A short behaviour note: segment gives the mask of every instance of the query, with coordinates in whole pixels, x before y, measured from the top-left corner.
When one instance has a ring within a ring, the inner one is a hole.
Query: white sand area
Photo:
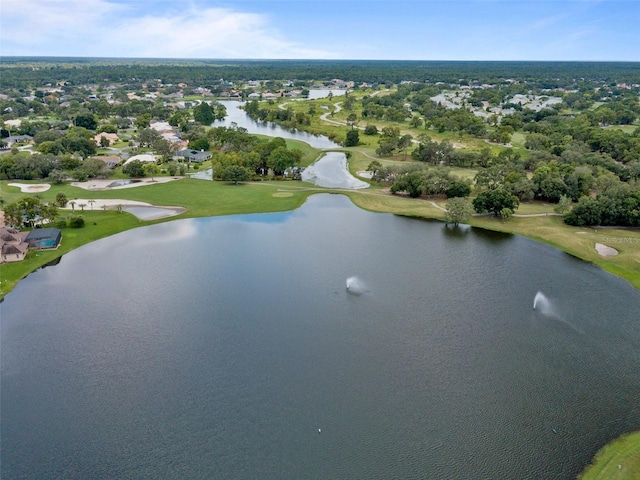
[[[73,199],[68,202],[64,210],[71,210],[77,212],[106,209],[104,210],[114,210],[120,208],[122,210],[132,214],[142,220],[152,220],[179,215],[187,210],[183,207],[167,206],[156,206],[149,203],[124,199]],[[70,205],[73,200],[74,206]]]
[[[619,252],[615,249],[606,245],[599,243],[595,243],[595,248],[599,255],[600,255],[604,257],[609,257],[618,255]]]
[[[81,205],[85,204],[83,209],[87,211],[103,209],[105,207],[108,209],[115,209],[119,205],[123,207],[132,206],[154,206],[149,203],[124,199],[85,199],[79,198],[77,199],[71,199],[63,209],[70,210],[82,211]],[[75,205],[72,206],[71,202],[75,202]],[[90,203],[91,200],[94,203]]]
[[[50,184],[30,184],[14,183],[10,183],[7,185],[20,188],[21,192],[30,193],[34,193],[43,192],[49,190],[51,186]]]
[[[164,183],[176,180],[184,177],[154,177],[153,180],[150,178],[146,178],[140,179],[134,183],[129,183],[129,184],[110,187],[108,186],[116,182],[127,181],[125,180],[103,179],[91,179],[85,182],[72,182],[70,185],[88,190],[109,190],[138,187],[152,185],[159,183]]]

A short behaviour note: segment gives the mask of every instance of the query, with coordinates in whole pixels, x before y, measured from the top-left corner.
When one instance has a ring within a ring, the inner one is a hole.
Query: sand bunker
[[[163,206],[155,206],[149,203],[124,199],[74,199],[69,201],[64,209],[79,212],[95,210],[114,210],[119,208],[134,215],[142,220],[151,220],[178,215],[186,211],[185,207]],[[74,204],[70,204],[73,200]]]
[[[117,208],[119,206],[125,207],[126,206],[152,206],[152,204],[144,202],[122,199],[71,199],[63,209],[70,210],[82,211],[83,209],[88,211],[93,210],[97,210],[106,208],[111,209]],[[74,205],[70,204],[74,201]]]
[[[144,178],[132,183],[125,183],[115,186],[108,186],[118,182],[117,180],[109,179],[94,179],[84,182],[72,182],[70,185],[88,190],[108,190],[137,187],[158,184],[180,179],[182,177],[154,177],[153,180],[150,178]]]
[[[596,243],[595,248],[599,255],[603,256],[604,257],[609,257],[618,255],[619,252],[615,249],[606,245],[600,243]]]
[[[21,192],[30,193],[34,193],[43,192],[49,190],[51,186],[50,184],[31,184],[13,183],[9,183],[8,186],[17,187],[21,189]]]

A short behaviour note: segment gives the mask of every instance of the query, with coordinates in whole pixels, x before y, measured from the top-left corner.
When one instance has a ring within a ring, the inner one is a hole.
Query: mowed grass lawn
[[[272,195],[280,188],[292,185],[300,186],[298,182],[294,183],[286,181],[269,181],[238,185],[188,178],[168,182],[131,188],[91,191],[68,185],[53,185],[48,191],[37,194],[44,201],[54,203],[57,193],[64,193],[68,200],[77,199],[125,199],[145,202],[160,206],[179,206],[188,209],[181,217],[194,217],[277,211],[281,211],[297,208],[306,199],[306,195],[302,193],[285,197]],[[7,187],[7,182],[2,181],[0,187],[7,203],[32,194],[20,193],[18,187]],[[91,209],[88,204],[82,213],[76,205],[76,213],[86,214]],[[60,210],[61,215],[68,210]],[[41,182],[21,182],[25,183],[43,183]]]
[[[640,288],[640,231],[636,229],[612,228],[579,228],[566,225],[560,216],[513,217],[506,222],[492,216],[472,217],[470,224],[474,226],[503,232],[519,234],[551,245],[577,257],[592,263],[609,272],[623,277],[630,281],[636,288]],[[598,254],[595,248],[595,243],[601,243],[614,248],[619,252],[617,256],[605,257]]]
[[[69,199],[125,199],[145,202],[159,206],[177,206],[187,208],[184,213],[178,216],[154,221],[141,221],[131,215],[108,211],[91,210],[88,204],[81,213],[76,205],[76,213],[84,214],[87,225],[84,229],[63,231],[63,247],[57,252],[41,252],[39,256],[21,263],[20,267],[6,264],[0,265],[0,296],[4,296],[25,275],[65,252],[80,245],[130,228],[182,218],[287,211],[300,207],[309,195],[320,192],[333,192],[303,182],[283,181],[267,181],[236,185],[189,178],[151,185],[117,190],[89,191],[67,185],[53,185],[51,189],[38,195],[45,201],[54,202],[57,193],[63,192]],[[640,231],[636,229],[608,228],[577,228],[566,225],[559,216],[514,217],[506,221],[488,216],[473,216],[470,222],[473,226],[522,235],[551,245],[629,280],[636,288],[640,288]],[[387,194],[386,190],[374,186],[365,190],[341,192],[349,196],[356,205],[367,210],[417,217],[444,220],[444,212],[432,205],[431,201]],[[522,203],[516,214],[552,213],[552,206],[537,202]],[[5,202],[10,202],[27,195],[3,181],[0,185]],[[594,248],[597,242],[617,249],[619,254],[612,257],[601,257]],[[362,168],[370,159],[360,152],[354,152],[353,163]],[[71,210],[60,210],[62,216],[71,214]],[[72,236],[77,236],[77,244],[71,243]],[[443,207],[447,204],[438,199],[437,204]]]
[[[79,229],[67,228],[62,230],[63,240],[57,251],[31,251],[23,262],[0,264],[0,299],[12,290],[19,281],[31,272],[45,265],[60,256],[82,245],[132,228],[184,218],[224,215],[288,211],[299,207],[314,190],[302,188],[302,183],[278,181],[236,185],[195,179],[180,179],[172,182],[117,190],[89,191],[68,185],[53,185],[50,190],[37,194],[44,201],[54,202],[57,193],[64,193],[69,200],[76,198],[91,199],[125,199],[145,202],[160,206],[179,206],[187,209],[182,215],[151,221],[143,221],[128,213],[111,210],[91,209],[88,204],[82,212],[77,206],[75,211],[59,209],[59,215],[63,217],[76,213],[85,218],[85,227]],[[6,203],[34,194],[21,193],[17,187],[8,187],[4,180],[0,185]],[[38,182],[21,182],[26,183],[42,183]]]
[[[640,479],[640,430],[620,437],[603,447],[596,455],[591,465],[585,469],[579,477],[579,480],[636,480]]]
[[[119,232],[140,226],[144,224],[134,216],[127,213],[120,213],[116,211],[96,211],[84,211],[85,227],[79,229],[67,228],[62,229],[62,242],[57,250],[29,251],[25,260],[20,262],[0,264],[0,298],[4,297],[7,293],[11,291],[19,281],[33,271],[46,265],[62,255],[83,245]]]

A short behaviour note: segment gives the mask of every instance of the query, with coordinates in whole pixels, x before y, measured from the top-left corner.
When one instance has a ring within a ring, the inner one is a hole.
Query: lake
[[[246,102],[234,101],[218,101],[226,107],[227,115],[224,120],[216,121],[211,125],[215,127],[222,126],[230,127],[233,124],[247,129],[249,133],[299,140],[307,143],[315,148],[324,149],[342,148],[338,144],[321,135],[313,135],[301,130],[292,129],[288,129],[272,122],[262,122],[254,120],[240,108]]]
[[[311,197],[299,210],[282,213],[179,220],[132,230],[86,245],[64,256],[59,264],[33,273],[4,298],[0,323],[2,479],[227,478],[507,479],[574,478],[601,445],[622,433],[640,428],[640,293],[624,281],[550,247],[520,237],[359,210],[345,196],[324,194]],[[546,296],[532,309],[539,291]]]

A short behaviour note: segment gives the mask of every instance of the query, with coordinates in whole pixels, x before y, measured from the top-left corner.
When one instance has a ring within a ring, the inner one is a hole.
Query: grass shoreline
[[[4,297],[27,275],[68,252],[85,244],[137,227],[181,219],[224,215],[277,212],[294,210],[303,204],[309,195],[320,193],[337,193],[347,195],[355,205],[366,210],[382,213],[391,213],[403,216],[444,221],[444,212],[433,204],[444,206],[444,200],[410,199],[402,196],[392,195],[378,188],[359,190],[326,189],[310,184],[287,181],[253,182],[238,186],[192,179],[183,179],[171,182],[128,189],[109,191],[88,191],[66,185],[54,187],[40,195],[47,201],[53,201],[57,193],[62,191],[70,198],[122,198],[147,202],[156,205],[170,205],[183,207],[187,210],[181,215],[149,221],[139,220],[132,215],[111,210],[75,212],[85,215],[86,226],[81,229],[64,228],[62,245],[55,251],[31,252],[23,262],[0,264],[0,298]],[[518,213],[536,213],[544,215],[534,217],[515,217],[506,222],[487,216],[473,216],[469,223],[473,227],[519,235],[550,245],[626,280],[640,290],[640,230],[619,228],[579,228],[565,225],[560,216],[543,216],[552,212],[552,208],[543,204],[521,205]],[[609,244],[620,252],[616,257],[601,257],[595,250],[595,243]],[[7,189],[7,182],[3,181],[0,186]],[[291,195],[282,196],[284,191]]]
[[[579,480],[632,480],[640,478],[640,431],[635,431],[620,436],[603,446],[592,459],[592,463],[584,469],[578,477]]]

